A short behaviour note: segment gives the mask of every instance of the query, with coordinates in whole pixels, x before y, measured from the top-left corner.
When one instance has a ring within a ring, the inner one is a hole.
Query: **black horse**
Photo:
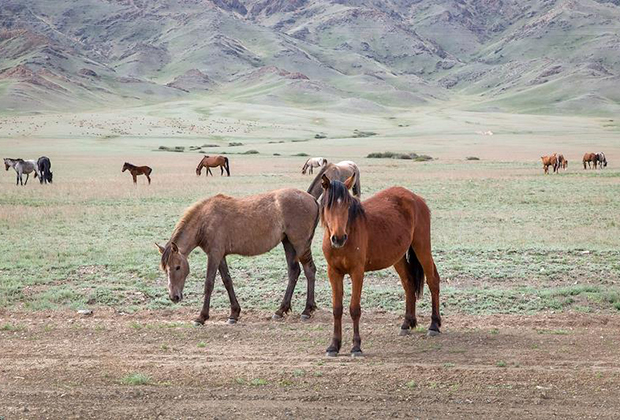
[[[41,184],[46,183],[52,183],[53,176],[51,170],[51,163],[49,158],[45,156],[41,156],[37,161],[37,165],[40,181]]]

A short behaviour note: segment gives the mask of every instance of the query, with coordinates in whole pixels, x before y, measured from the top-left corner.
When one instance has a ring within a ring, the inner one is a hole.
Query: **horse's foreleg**
[[[132,172],[133,184],[137,184],[137,175],[133,173]]]
[[[284,314],[288,313],[291,309],[291,300],[301,271],[296,252],[293,246],[286,237],[282,242],[284,247],[287,264],[288,278],[288,285],[279,309],[273,314],[273,319],[278,319],[282,318]]]
[[[27,184],[29,177],[29,173],[27,173],[26,176],[26,180],[24,184],[24,185],[28,185]]]
[[[229,324],[234,324],[238,320],[241,310],[240,306],[237,300],[234,290],[232,279],[230,275],[225,257],[221,261],[219,267],[219,272],[225,287],[228,293],[229,298],[231,306],[231,312],[228,321]]]
[[[210,174],[212,177],[213,175],[209,167],[207,167],[206,177],[207,176]]]
[[[147,174],[145,174],[146,177],[148,181],[149,186],[151,183],[151,179],[149,175]]]
[[[310,259],[302,263],[304,274],[307,280],[307,292],[306,307],[302,313],[301,318],[304,319],[309,319],[314,311],[318,308],[315,301],[315,285],[316,267],[311,257]]]
[[[209,256],[208,258],[207,271],[204,290],[204,297],[203,306],[199,316],[194,322],[196,324],[203,324],[209,317],[210,300],[212,292],[213,292],[215,276],[216,276],[220,263],[221,257]]]
[[[361,315],[361,298],[364,276],[363,268],[358,271],[351,273],[351,280],[352,284],[350,308],[350,313],[353,323],[354,334],[353,335],[353,346],[351,350],[351,356],[358,356],[362,354],[361,347],[361,339],[359,329],[359,323]]]
[[[334,327],[332,340],[330,345],[326,351],[327,356],[334,357],[337,355],[341,347],[342,339],[342,325],[343,303],[343,281],[344,275],[334,269],[330,266],[328,266],[328,275],[332,291],[332,302],[334,322]]]

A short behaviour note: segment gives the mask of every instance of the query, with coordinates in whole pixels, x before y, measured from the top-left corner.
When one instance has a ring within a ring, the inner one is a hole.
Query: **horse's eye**
[[[180,270],[180,266],[176,266],[176,269],[177,271]]]

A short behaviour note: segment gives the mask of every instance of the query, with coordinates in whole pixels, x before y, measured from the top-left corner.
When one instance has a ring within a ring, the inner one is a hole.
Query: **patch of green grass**
[[[147,375],[139,373],[131,373],[121,378],[120,383],[124,385],[138,386],[143,385],[151,385],[152,381],[151,377]]]
[[[296,377],[305,376],[306,372],[302,369],[296,369],[293,371],[293,375]]]
[[[496,362],[496,366],[499,367],[507,367],[507,363],[505,361],[501,360],[500,360]]]
[[[456,364],[452,363],[447,362],[449,363],[444,363],[443,366],[445,368],[451,368],[456,366],[454,365]]]
[[[204,348],[206,347],[206,343],[204,342],[199,342],[197,345],[198,348]]]
[[[255,386],[263,386],[268,384],[268,381],[264,379],[259,378],[255,378],[250,381],[250,385]]]
[[[24,330],[26,328],[23,326],[18,324],[6,323],[0,326],[0,331],[8,331],[12,332]]]
[[[411,380],[405,384],[406,387],[410,389],[414,389],[418,387],[418,385],[416,381],[415,380]]]

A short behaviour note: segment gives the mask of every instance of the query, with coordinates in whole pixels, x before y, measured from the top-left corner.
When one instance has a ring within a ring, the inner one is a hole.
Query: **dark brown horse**
[[[198,165],[196,169],[196,174],[200,177],[203,166],[207,168],[206,177],[210,174],[213,176],[212,172],[210,170],[211,167],[220,167],[222,176],[225,168],[228,177],[230,176],[229,161],[227,157],[223,156],[211,156],[205,155],[202,159]]]
[[[558,162],[558,172],[561,167],[565,172],[568,166],[568,162],[563,155],[564,154],[559,154],[557,158]]]
[[[307,295],[306,306],[301,319],[308,319],[316,308],[314,293],[316,268],[312,259],[311,245],[318,218],[318,202],[310,195],[297,189],[282,189],[271,192],[244,198],[233,198],[220,194],[197,203],[188,209],[176,226],[171,238],[164,248],[157,245],[161,254],[161,267],[167,274],[170,299],[175,303],[182,300],[185,281],[189,273],[188,257],[196,247],[200,247],[208,256],[203,308],[194,323],[203,324],[209,317],[210,300],[218,270],[228,293],[231,305],[229,323],[236,323],[241,310],[236,298],[225,257],[231,255],[255,256],[268,252],[281,242],[284,246],[288,271],[288,286],[281,304],[273,318],[280,318],[291,309],[291,300],[300,271],[300,262],[307,280]]]
[[[354,330],[352,356],[361,355],[361,340],[359,332],[360,304],[365,271],[380,270],[394,265],[405,291],[406,303],[405,319],[401,327],[401,335],[407,335],[417,324],[415,312],[416,299],[422,294],[425,276],[432,296],[432,321],[428,331],[429,335],[438,335],[441,322],[439,306],[440,279],[431,252],[431,220],[430,211],[422,198],[401,187],[393,187],[382,191],[362,203],[348,192],[354,183],[354,175],[343,183],[336,180],[331,181],[325,176],[322,180],[323,194],[320,204],[321,221],[325,229],[322,248],[328,265],[328,275],[332,290],[334,325],[333,339],[327,350],[327,356],[336,356],[341,348],[343,303],[343,279],[346,274],[350,276],[352,284],[350,310]]]
[[[322,186],[322,179],[323,175],[327,176],[329,180],[338,180],[343,182],[354,174],[355,176],[355,183],[352,188],[353,195],[361,199],[361,188],[360,173],[359,169],[355,163],[351,161],[343,161],[336,164],[330,163],[326,163],[321,169],[308,188],[307,192],[313,196],[318,200],[323,192]]]
[[[150,175],[153,169],[148,166],[136,166],[127,162],[125,162],[122,169],[122,172],[129,170],[133,178],[133,183],[137,185],[137,175],[145,175],[148,181],[149,186],[151,182]]]
[[[558,171],[558,162],[557,155],[555,152],[553,155],[549,156],[542,156],[541,158],[543,165],[544,173],[547,174],[549,173],[549,167],[552,167],[554,173]]]
[[[599,161],[599,157],[597,153],[585,153],[582,160],[583,164],[584,170],[588,168],[586,167],[592,168],[591,164],[593,164],[594,169],[596,169]]]

